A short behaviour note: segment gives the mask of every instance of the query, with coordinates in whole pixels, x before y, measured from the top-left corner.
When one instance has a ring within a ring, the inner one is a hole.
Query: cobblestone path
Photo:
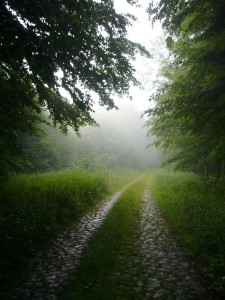
[[[174,237],[169,229],[166,221],[162,215],[150,194],[146,191],[143,198],[143,204],[141,212],[142,218],[140,226],[141,235],[139,240],[136,241],[139,252],[138,256],[131,262],[128,268],[134,269],[136,274],[135,299],[141,299],[145,300],[150,299],[181,299],[185,300],[190,299],[209,299],[205,294],[195,270],[192,264],[189,262],[176,242]]]
[[[99,227],[107,214],[123,192],[121,191],[116,194],[108,201],[98,208],[82,218],[78,225],[73,227],[66,233],[60,235],[54,243],[47,249],[39,253],[31,264],[29,269],[32,270],[27,273],[26,278],[23,278],[16,283],[9,292],[5,292],[0,293],[0,299],[10,300],[13,299],[23,300],[21,299],[44,300],[53,300],[57,299],[57,295],[64,283],[70,273],[75,270],[79,263],[84,249],[87,246],[88,242],[94,233]]]
[[[137,255],[132,260],[127,262],[127,269],[121,281],[121,287],[129,286],[130,296],[124,299],[144,300],[153,299],[173,299],[182,300],[194,299],[198,300],[203,299],[209,299],[205,294],[195,270],[191,263],[185,257],[170,231],[166,222],[150,194],[146,191],[143,197],[141,212],[140,236],[135,242],[135,246],[138,250]],[[83,217],[78,225],[71,228],[67,233],[60,236],[49,248],[39,254],[31,266],[32,272],[28,273],[27,280],[18,281],[15,287],[11,291],[3,295],[0,294],[0,298],[10,300],[12,299],[53,300],[57,299],[57,294],[64,285],[69,274],[76,269],[80,261],[84,249],[93,234],[99,227],[109,211],[123,192],[119,192],[96,211],[94,211]],[[95,299],[98,300],[108,300],[106,299]],[[133,291],[130,288],[131,283]]]

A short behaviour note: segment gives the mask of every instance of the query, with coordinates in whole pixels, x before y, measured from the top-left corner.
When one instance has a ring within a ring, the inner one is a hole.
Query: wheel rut
[[[140,235],[134,242],[137,249],[137,255],[132,261],[128,261],[126,272],[121,279],[121,286],[129,285],[131,281],[136,283],[132,286],[133,291],[129,290],[129,294],[126,299],[144,300],[153,299],[209,299],[205,294],[194,266],[183,253],[175,238],[169,229],[167,223],[149,192],[145,190],[143,197],[141,210]],[[70,274],[75,271],[80,263],[84,250],[88,245],[89,241],[125,189],[112,197],[105,203],[82,218],[78,224],[70,228],[67,232],[62,234],[47,248],[40,252],[30,264],[25,276],[21,277],[7,292],[0,292],[1,299],[12,300],[10,299],[55,300],[59,298],[57,296],[65,285]]]
[[[210,299],[206,296],[195,267],[184,254],[181,248],[176,241],[175,237],[171,232],[166,221],[149,192],[145,190],[143,198],[141,212],[140,235],[139,239],[135,242],[138,249],[138,254],[135,260],[131,261],[128,269],[133,270],[133,273],[136,278],[136,283],[134,290],[135,299],[185,299]]]
[[[52,300],[57,299],[57,295],[65,283],[71,272],[74,271],[79,264],[84,250],[87,246],[90,239],[101,224],[113,206],[126,188],[117,193],[105,203],[96,209],[86,215],[80,220],[79,224],[72,227],[67,231],[60,235],[58,237],[49,247],[38,253],[34,260],[30,262],[28,270],[26,271],[26,275],[17,281],[10,289],[10,291],[0,292],[1,299],[9,300],[13,299]]]

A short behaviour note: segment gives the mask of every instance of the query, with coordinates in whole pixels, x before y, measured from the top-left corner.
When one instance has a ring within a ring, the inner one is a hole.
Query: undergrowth
[[[1,183],[0,190],[0,271],[0,277],[8,277],[23,265],[24,261],[33,253],[57,233],[70,224],[78,220],[80,216],[105,198],[109,194],[120,187],[128,180],[135,177],[135,172],[123,171],[123,177],[120,172],[96,173],[90,173],[86,171],[70,170],[63,170],[65,171],[51,172],[39,174],[12,176],[7,182]],[[127,173],[127,179],[124,178]],[[121,182],[119,179],[121,175]]]
[[[59,299],[77,299],[81,300],[86,299],[105,299],[109,300],[120,299],[134,299],[132,294],[134,283],[131,279],[128,283],[125,274],[133,271],[127,269],[127,262],[132,261],[136,256],[137,247],[135,247],[133,242],[139,234],[140,207],[143,191],[146,185],[146,180],[149,176],[144,176],[124,192],[118,201],[114,206],[91,241],[87,250],[86,250],[80,266],[73,275],[71,280],[64,292]]]
[[[160,207],[166,216],[173,229],[179,234],[186,248],[189,252],[199,263],[204,276],[210,286],[210,289],[215,290],[221,294],[225,294],[225,189],[224,185],[220,183],[214,184],[207,184],[197,176],[190,173],[160,171],[153,176],[151,183],[151,190]]]

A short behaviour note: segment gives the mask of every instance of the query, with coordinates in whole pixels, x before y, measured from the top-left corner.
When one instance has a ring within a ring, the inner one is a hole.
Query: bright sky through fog
[[[128,31],[128,37],[132,40],[141,44],[147,47],[147,49],[150,45],[150,40],[151,40],[161,34],[162,30],[160,25],[158,23],[153,30],[151,23],[148,19],[148,16],[146,10],[151,0],[139,0],[138,2],[140,6],[140,7],[133,6],[128,4],[126,0],[114,0],[115,8],[118,13],[130,13],[134,15],[138,20],[134,24],[134,26],[130,27]]]
[[[159,68],[159,60],[163,54],[164,49],[159,49],[159,41],[163,36],[163,32],[160,24],[156,23],[152,29],[152,23],[148,20],[148,16],[146,10],[151,0],[139,0],[138,3],[140,7],[133,6],[128,4],[126,0],[114,0],[115,8],[118,13],[124,14],[129,13],[133,15],[137,18],[137,21],[132,23],[134,24],[128,28],[128,38],[133,41],[141,44],[147,48],[154,56],[153,59],[148,59],[139,55],[137,56],[136,60],[133,64],[136,70],[136,77],[141,83],[144,89],[140,89],[139,87],[131,87],[130,92],[133,98],[133,101],[128,100],[127,97],[120,99],[118,97],[114,97],[114,101],[118,107],[133,106],[141,113],[150,107],[150,104],[148,100],[150,96],[153,92],[155,88],[155,82]],[[107,108],[99,106],[97,102],[97,99],[94,95],[93,97],[96,102],[94,106],[94,110],[97,111],[105,112]],[[69,93],[62,89],[60,89],[62,95],[70,99]],[[157,0],[153,0],[153,2],[157,3]],[[57,75],[60,77],[60,71]]]
[[[148,18],[146,10],[151,0],[139,0],[138,2],[141,7],[137,7],[129,5],[126,0],[114,0],[115,8],[118,13],[129,13],[134,15],[138,20],[134,22],[132,27],[129,27],[128,32],[128,38],[133,41],[141,44],[145,46],[151,53],[156,43],[157,39],[163,36],[163,32],[160,24],[156,23],[153,29],[151,23]],[[126,98],[122,99],[115,99],[116,104],[120,107],[122,105],[133,105],[138,111],[142,112],[147,109],[150,105],[148,100],[150,95],[154,89],[154,82],[156,79],[159,67],[159,63],[157,62],[156,57],[150,60],[139,55],[134,63],[133,63],[137,73],[136,75],[138,79],[142,84],[144,89],[140,89],[139,87],[132,87],[130,91],[133,98],[132,102]]]

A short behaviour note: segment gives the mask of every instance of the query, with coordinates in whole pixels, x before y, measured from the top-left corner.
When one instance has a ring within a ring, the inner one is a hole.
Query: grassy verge
[[[190,173],[160,171],[154,175],[151,184],[151,190],[160,207],[165,214],[172,227],[180,236],[190,254],[195,257],[200,264],[205,277],[212,284],[211,288],[222,294],[225,294],[225,189],[224,185],[219,184],[209,185],[205,184],[200,178]]]
[[[146,180],[147,176],[145,176],[123,193],[121,197],[115,205],[92,240],[83,258],[81,265],[71,280],[64,293],[59,299],[80,299],[78,300],[87,299],[93,300],[96,299],[105,299],[109,300],[122,299],[132,299],[132,289],[133,285],[132,281],[124,283],[126,276],[126,271],[131,272],[131,270],[127,270],[127,262],[133,260],[137,250],[133,243],[134,240],[139,233],[140,205],[143,192],[146,185]]]
[[[133,169],[120,168],[122,169],[117,169],[116,171],[112,170],[105,172],[104,178],[105,178],[107,182],[109,187],[110,193],[113,193],[119,190],[136,178],[142,174],[142,171]]]
[[[81,215],[101,201],[109,194],[116,189],[120,187],[120,182],[125,183],[124,175],[120,177],[120,173],[102,174],[92,174],[84,171],[64,170],[64,171],[44,173],[43,174],[25,175],[11,177],[7,182],[1,183],[0,192],[0,246],[0,268],[2,276],[12,275],[12,270],[15,271],[16,266],[22,265],[29,255],[58,232],[71,223],[79,219]],[[127,181],[135,177],[135,172],[124,172],[123,174],[127,173]]]

